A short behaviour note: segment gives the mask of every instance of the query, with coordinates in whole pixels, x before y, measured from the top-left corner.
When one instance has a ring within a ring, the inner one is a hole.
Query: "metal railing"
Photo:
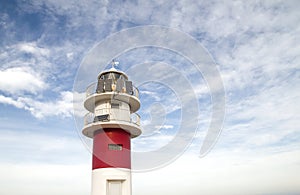
[[[135,124],[135,125],[140,126],[140,116],[136,113],[132,113],[130,116],[130,120],[110,119],[107,121],[123,121]],[[96,114],[88,112],[90,113],[87,113],[84,117],[84,125],[88,125],[92,123],[96,123],[94,122],[95,116],[95,115]],[[104,120],[103,122],[105,122]]]
[[[86,97],[88,97],[94,94],[98,93],[100,93],[95,90],[97,90],[97,86],[98,82],[95,82],[91,84],[87,87],[86,92]],[[133,93],[132,95],[138,98],[139,98],[139,92],[138,88],[134,87],[136,86],[131,86],[133,87]],[[114,90],[115,88],[116,87],[112,87],[112,91],[102,92],[101,93],[113,92],[120,93],[127,93],[125,92],[118,92]]]

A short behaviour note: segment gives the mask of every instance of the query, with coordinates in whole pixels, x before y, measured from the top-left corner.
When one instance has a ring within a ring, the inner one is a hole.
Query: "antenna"
[[[116,59],[113,59],[111,64],[113,69],[114,67],[115,69],[115,65],[116,66],[120,63],[117,61],[114,60]]]

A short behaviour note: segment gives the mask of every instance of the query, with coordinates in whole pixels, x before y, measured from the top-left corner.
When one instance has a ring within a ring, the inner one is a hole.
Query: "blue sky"
[[[169,143],[177,134],[180,126],[189,127],[189,123],[181,120],[184,114],[181,101],[187,97],[179,92],[186,92],[185,85],[171,88],[173,76],[188,80],[191,87],[192,102],[199,113],[195,118],[197,122],[197,129],[187,128],[187,135],[193,135],[193,140],[180,157],[164,166],[153,170],[133,173],[133,194],[226,194],[300,194],[300,132],[299,128],[300,92],[300,77],[299,73],[300,55],[300,3],[296,1],[175,1],[101,1],[77,0],[73,1],[35,0],[22,1],[12,0],[0,0],[0,131],[2,135],[0,139],[0,194],[18,195],[37,194],[90,194],[91,156],[89,150],[91,143],[80,134],[81,124],[78,120],[81,116],[73,117],[74,105],[80,104],[81,91],[73,91],[73,87],[80,81],[80,71],[85,70],[82,64],[84,57],[102,41],[118,32],[129,28],[150,25],[169,27],[183,32],[202,44],[216,64],[222,79],[226,96],[226,113],[221,134],[213,149],[204,157],[199,157],[200,149],[210,123],[212,112],[212,99],[205,75],[196,70],[194,65],[183,56],[171,50],[154,47],[133,48],[116,56],[120,64],[118,68],[127,72],[129,77],[140,87],[142,106],[140,110],[144,132],[143,136],[133,141],[133,150],[139,152],[154,151]],[[95,82],[97,72],[107,64],[95,64],[85,82]],[[142,83],[142,80],[152,78],[140,70],[146,70],[152,73],[153,78],[160,78],[167,83],[155,82]],[[158,158],[167,154],[157,153]],[[167,72],[171,66],[175,72]]]

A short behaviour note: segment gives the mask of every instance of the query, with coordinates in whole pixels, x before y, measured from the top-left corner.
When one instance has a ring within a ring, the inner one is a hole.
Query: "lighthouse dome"
[[[103,71],[99,73],[98,77],[98,81],[100,79],[107,79],[118,80],[120,78],[126,80],[128,80],[128,76],[124,72],[120,70],[115,68],[115,64],[119,62],[113,62],[111,68]]]

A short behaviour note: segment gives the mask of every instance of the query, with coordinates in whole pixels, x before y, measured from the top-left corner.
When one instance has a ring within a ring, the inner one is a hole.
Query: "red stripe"
[[[101,168],[116,167],[121,168],[126,168],[130,169],[131,168],[130,145],[130,134],[123,130],[119,128],[115,129],[108,129],[100,130],[96,132],[95,133],[93,141],[94,142],[93,149],[93,164],[92,168],[94,169]],[[121,144],[122,146],[122,150],[109,150],[108,145],[110,144]]]

